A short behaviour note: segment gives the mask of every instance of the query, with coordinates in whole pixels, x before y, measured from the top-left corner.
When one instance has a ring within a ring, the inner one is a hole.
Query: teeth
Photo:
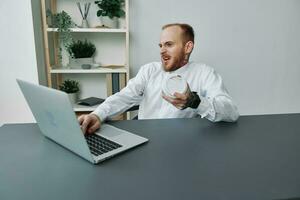
[[[161,58],[165,61],[170,59],[170,57],[168,56],[164,56]]]

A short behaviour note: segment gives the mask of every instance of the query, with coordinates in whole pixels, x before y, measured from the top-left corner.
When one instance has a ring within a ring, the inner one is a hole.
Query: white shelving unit
[[[100,67],[92,69],[77,69],[65,68],[52,66],[50,72],[50,73],[55,74],[66,74],[77,73],[81,73],[85,74],[94,73],[98,74],[101,73],[105,74],[114,73],[124,73],[124,75],[127,71],[127,69],[123,66],[124,67],[114,68]]]
[[[99,28],[70,28],[71,32],[91,32],[102,33],[100,32],[105,33],[125,33],[128,31],[125,29],[115,29]],[[47,32],[57,32],[57,28],[47,28]]]
[[[100,39],[101,41],[95,44],[98,52],[99,48],[100,55],[97,59],[102,63],[103,56],[106,56],[105,63],[97,67],[92,67],[92,69],[80,69],[69,66],[60,66],[58,56],[59,43],[58,38],[59,33],[57,28],[52,28],[48,27],[47,23],[46,10],[49,9],[54,13],[61,10],[60,6],[73,6],[73,13],[67,12],[73,19],[72,15],[78,20],[80,14],[76,6],[76,1],[64,0],[41,0],[42,19],[45,55],[46,69],[47,75],[48,87],[57,88],[63,81],[67,77],[74,76],[77,78],[84,77],[84,80],[91,82],[87,76],[91,76],[94,78],[98,76],[104,77],[106,86],[106,97],[110,96],[113,92],[112,85],[112,74],[119,74],[119,79],[118,81],[120,89],[124,87],[129,79],[129,0],[125,0],[124,12],[125,10],[124,25],[120,28],[100,28],[96,27],[86,28],[71,28],[71,34],[76,38],[86,38],[94,40]],[[124,47],[121,51],[115,55],[111,56],[117,50],[113,49],[107,53],[105,47],[100,48],[102,44],[109,46],[110,42],[114,45],[118,42],[123,44],[119,45]],[[86,106],[74,105],[74,112],[92,112],[97,106],[90,107]],[[125,61],[120,64],[120,60]],[[121,60],[120,55],[124,57]],[[82,96],[81,98],[86,98],[86,96]],[[88,13],[90,14],[97,15],[94,13]],[[92,94],[90,96],[98,96]],[[94,82],[96,86],[98,83]],[[94,1],[90,3],[94,4]],[[111,39],[107,36],[111,36]]]

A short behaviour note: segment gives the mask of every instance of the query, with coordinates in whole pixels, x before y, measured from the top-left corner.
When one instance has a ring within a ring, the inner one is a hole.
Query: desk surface
[[[151,200],[156,199],[171,200],[194,199],[232,200],[263,199],[280,199],[296,197],[300,197],[300,114],[284,115],[246,116],[241,117],[237,123],[212,123],[205,119],[179,119],[122,121],[111,124],[146,137],[150,139],[148,143],[119,155],[98,165],[93,165],[69,151],[42,136],[36,124],[21,124],[5,125],[0,128],[0,200],[13,199],[104,199],[108,200],[125,199]]]

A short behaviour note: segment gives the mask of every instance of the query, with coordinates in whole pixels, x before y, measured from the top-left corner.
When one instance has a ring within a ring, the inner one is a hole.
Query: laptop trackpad
[[[113,138],[121,135],[126,131],[123,131],[123,130],[107,124],[103,124],[100,129],[100,130],[96,132],[96,134],[110,138]]]

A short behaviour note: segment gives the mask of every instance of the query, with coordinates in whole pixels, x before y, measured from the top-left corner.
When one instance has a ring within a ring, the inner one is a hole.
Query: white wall
[[[0,4],[0,25],[1,29],[0,44],[0,67],[1,71],[0,76],[0,123],[32,122],[34,119],[16,82],[15,79],[18,78],[30,81],[34,83],[38,83],[34,39],[32,19],[31,6],[30,0],[14,1],[6,0],[2,0]]]
[[[131,74],[135,75],[140,66],[148,62],[159,60],[159,50],[158,45],[161,26],[167,23],[178,22],[190,23],[194,27],[196,34],[196,46],[192,55],[191,59],[200,62],[204,62],[212,66],[221,74],[230,93],[238,105],[241,114],[291,113],[300,111],[300,22],[300,0],[294,0],[187,0],[183,1],[179,0],[131,0],[131,14],[130,18],[131,34],[131,46],[130,59],[133,70]]]

